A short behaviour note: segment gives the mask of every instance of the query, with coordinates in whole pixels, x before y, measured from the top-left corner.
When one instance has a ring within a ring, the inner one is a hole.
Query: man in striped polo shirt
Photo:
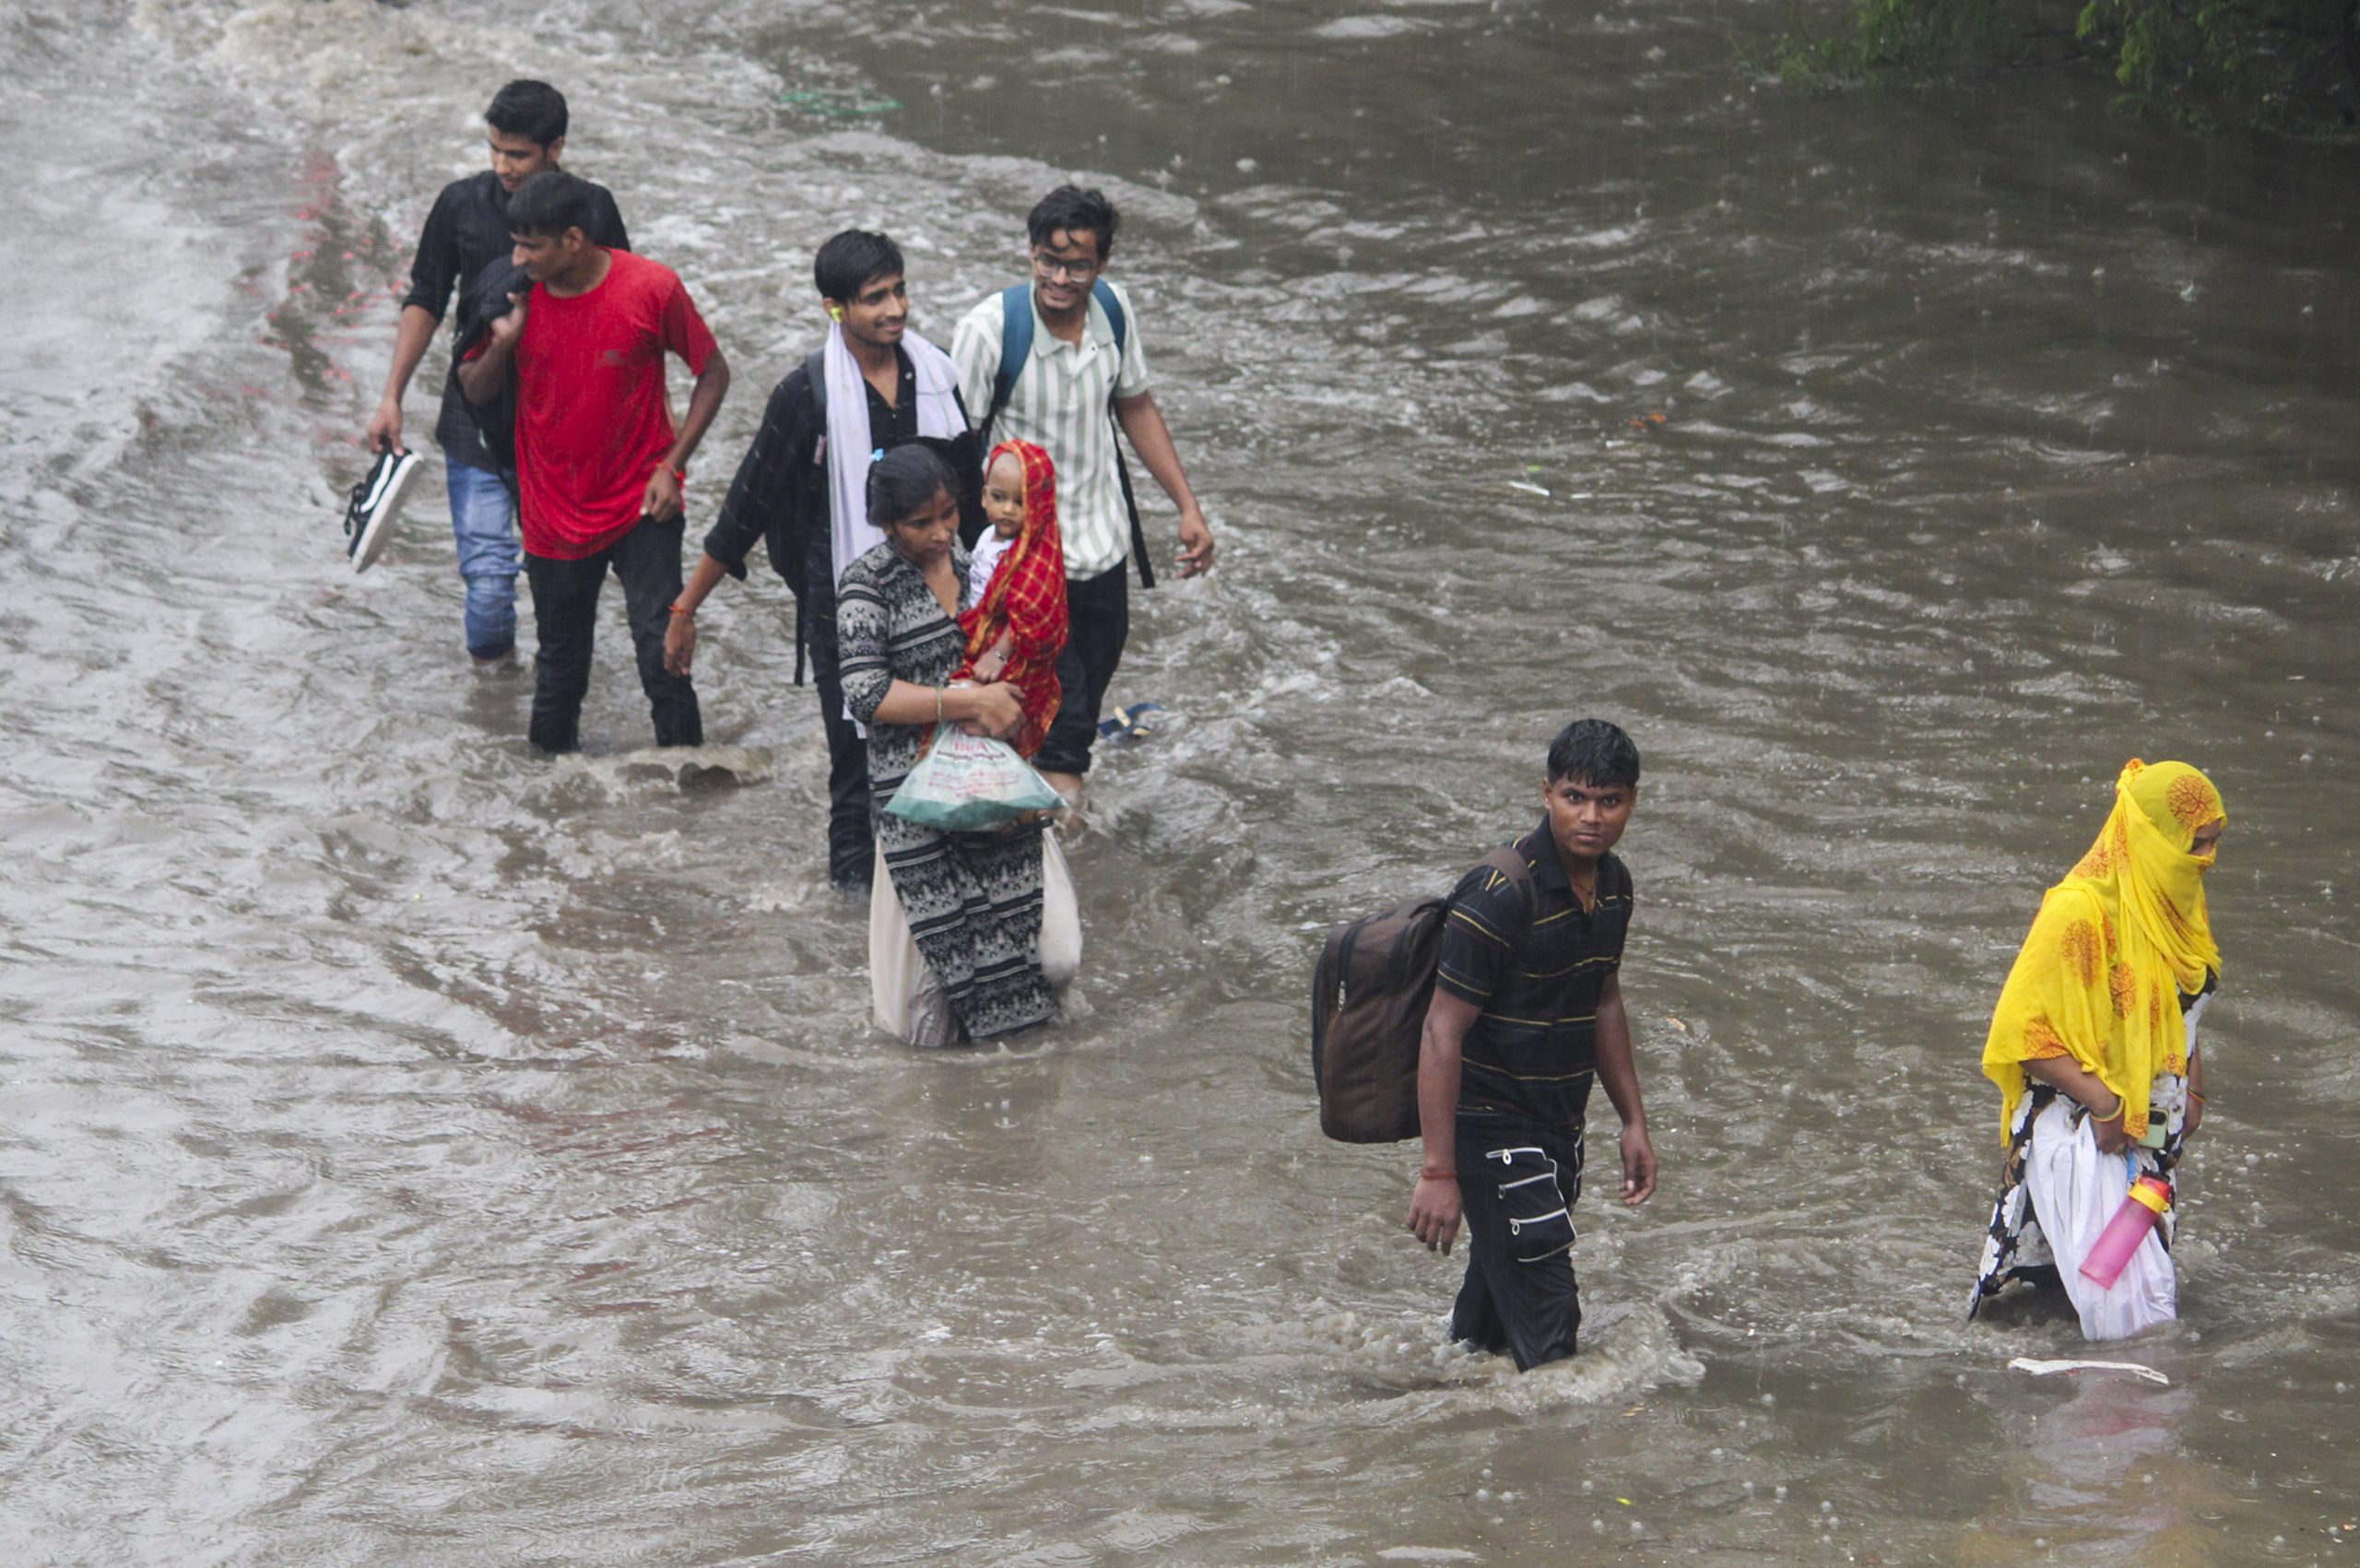
[[[1646,1201],[1657,1177],[1619,984],[1619,968],[1634,895],[1627,868],[1612,852],[1635,806],[1640,759],[1626,733],[1609,722],[1587,718],[1568,725],[1551,745],[1543,784],[1544,819],[1516,845],[1528,874],[1513,878],[1486,864],[1470,870],[1454,891],[1422,1041],[1418,1085],[1423,1155],[1408,1223],[1428,1248],[1448,1251],[1464,1217],[1471,1255],[1452,1316],[1452,1338],[1514,1354],[1520,1371],[1574,1354],[1580,1320],[1570,1206],[1580,1196],[1586,1106],[1593,1079],[1601,1082],[1621,1120],[1622,1197],[1630,1206]]]
[[[985,297],[956,326],[952,348],[965,406],[985,420],[984,446],[1012,438],[1043,445],[1055,464],[1068,581],[1069,640],[1056,667],[1064,696],[1034,766],[1069,800],[1077,797],[1091,760],[1101,708],[1127,637],[1128,604],[1125,563],[1132,552],[1133,515],[1113,427],[1116,420],[1148,470],[1178,509],[1179,575],[1193,576],[1211,566],[1216,547],[1150,387],[1140,326],[1127,292],[1102,277],[1115,242],[1119,215],[1102,193],[1066,185],[1047,195],[1027,217],[1032,276],[1029,293],[1032,336],[1002,408],[992,418],[1009,308],[999,292]]]

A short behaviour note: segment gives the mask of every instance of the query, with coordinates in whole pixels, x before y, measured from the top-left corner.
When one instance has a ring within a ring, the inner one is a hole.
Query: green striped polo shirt
[[[1477,865],[1457,884],[1442,936],[1437,987],[1483,1008],[1462,1043],[1461,1110],[1502,1110],[1553,1126],[1569,1126],[1582,1120],[1596,1067],[1598,1003],[1607,979],[1618,971],[1634,901],[1628,867],[1611,852],[1601,856],[1594,907],[1586,912],[1574,895],[1544,819],[1514,846],[1530,867],[1533,907],[1528,911],[1516,882],[1491,867]]]

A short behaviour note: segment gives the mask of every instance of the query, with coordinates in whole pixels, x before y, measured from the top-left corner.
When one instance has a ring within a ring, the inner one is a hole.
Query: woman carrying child
[[[1060,857],[1037,819],[985,832],[945,832],[884,810],[941,721],[974,733],[1008,737],[1024,724],[1028,703],[1008,680],[952,683],[967,644],[953,616],[969,583],[970,560],[956,539],[959,513],[953,477],[945,461],[926,444],[896,446],[871,465],[866,488],[868,515],[886,538],[849,565],[839,584],[839,639],[843,688],[852,715],[867,727],[872,821],[879,860],[870,906],[872,987],[880,1024],[915,1044],[940,1044],[1005,1033],[1050,1020],[1079,961],[1079,934]],[[1054,921],[1046,963],[1043,949],[1044,857],[1067,895],[1064,917]]]

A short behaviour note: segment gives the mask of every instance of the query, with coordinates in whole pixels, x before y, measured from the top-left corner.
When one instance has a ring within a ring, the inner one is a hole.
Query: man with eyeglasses
[[[1216,547],[1150,387],[1139,325],[1127,293],[1103,277],[1120,219],[1103,193],[1067,185],[1049,193],[1027,217],[1032,281],[985,298],[957,324],[952,348],[964,403],[982,414],[982,450],[1008,438],[1032,441],[1046,449],[1055,464],[1068,579],[1069,638],[1056,668],[1064,697],[1034,766],[1070,801],[1080,795],[1104,698],[1127,641],[1129,606],[1124,563],[1137,553],[1143,584],[1153,581],[1115,434],[1116,425],[1178,511],[1178,573],[1185,578],[1210,569]]]

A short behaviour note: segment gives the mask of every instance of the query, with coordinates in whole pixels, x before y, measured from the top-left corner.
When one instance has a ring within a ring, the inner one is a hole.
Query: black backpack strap
[[[1108,417],[1115,427],[1114,449],[1118,484],[1128,519],[1133,557],[1138,568],[1143,588],[1153,589],[1156,581],[1132,481],[1122,449],[1125,437],[1116,409],[1113,383],[1109,385]],[[1105,313],[1117,348],[1118,361],[1116,377],[1119,381],[1121,357],[1127,352],[1127,319],[1125,308],[1108,282],[1102,277],[1092,285],[1092,294]]]
[[[824,431],[827,416],[827,386],[825,370],[825,345],[811,351],[804,360],[802,367],[806,374],[814,404],[816,417]]]

